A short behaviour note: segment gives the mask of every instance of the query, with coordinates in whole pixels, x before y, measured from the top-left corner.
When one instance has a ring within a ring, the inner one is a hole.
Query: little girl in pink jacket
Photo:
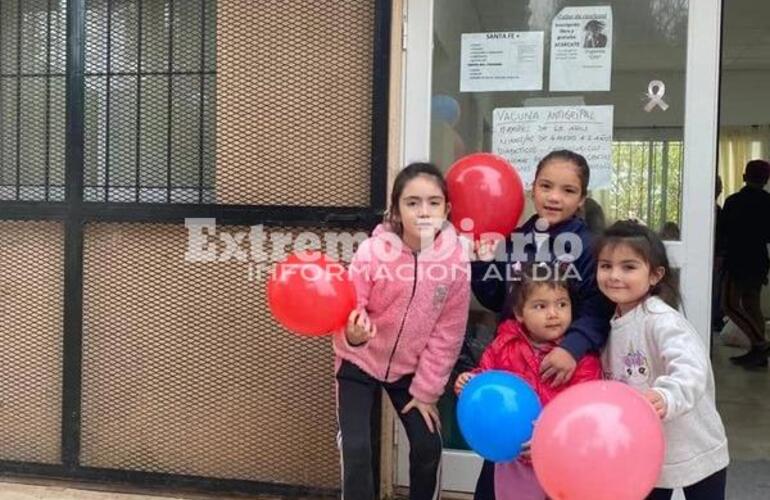
[[[372,236],[361,244],[350,266],[350,274],[356,287],[358,307],[350,316],[347,327],[334,336],[340,449],[342,456],[342,499],[367,500],[374,498],[371,414],[379,389],[384,388],[398,412],[410,442],[410,500],[436,499],[439,488],[438,474],[442,449],[436,403],[443,392],[458,355],[465,334],[470,294],[470,270],[466,251],[453,228],[446,220],[449,209],[446,184],[439,170],[431,164],[419,163],[406,167],[396,178],[391,198],[390,221],[376,228]]]

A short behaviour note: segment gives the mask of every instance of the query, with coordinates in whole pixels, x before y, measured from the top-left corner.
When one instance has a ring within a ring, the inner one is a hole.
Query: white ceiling
[[[724,70],[738,69],[743,70],[763,70],[770,69],[770,0],[724,0],[723,13],[723,53],[722,62]]]

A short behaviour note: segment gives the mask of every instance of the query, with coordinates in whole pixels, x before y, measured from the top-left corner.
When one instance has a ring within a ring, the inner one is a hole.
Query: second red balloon
[[[446,176],[452,208],[450,215],[450,220],[460,233],[473,233],[474,239],[479,239],[482,234],[496,233],[506,238],[517,226],[524,207],[524,191],[522,182],[515,168],[505,158],[489,153],[475,153],[463,157],[452,165]]]

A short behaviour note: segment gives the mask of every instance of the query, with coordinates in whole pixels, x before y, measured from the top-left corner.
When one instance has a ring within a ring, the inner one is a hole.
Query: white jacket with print
[[[650,297],[626,314],[612,319],[610,336],[602,356],[602,361],[605,377],[626,383],[641,391],[653,389],[662,394],[668,409],[663,421],[666,444],[666,453],[662,473],[656,486],[663,488],[677,488],[691,485],[726,467],[729,462],[726,434],[715,404],[715,386],[707,349],[701,337],[690,323],[677,311],[657,297]]]

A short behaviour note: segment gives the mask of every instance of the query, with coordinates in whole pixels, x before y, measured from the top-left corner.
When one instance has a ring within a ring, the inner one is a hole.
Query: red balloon
[[[640,500],[645,498],[657,482],[663,463],[665,447],[662,424],[651,405],[633,388],[619,382],[607,381],[595,381],[576,385],[566,390],[545,407],[535,426],[532,442],[532,457],[534,469],[540,483],[550,498],[561,500]]]
[[[449,219],[460,233],[467,233],[472,231],[463,220],[468,219],[473,221],[472,233],[477,240],[483,233],[497,233],[506,238],[517,226],[524,207],[525,196],[522,181],[513,166],[502,157],[488,153],[475,153],[463,157],[452,165],[446,176],[452,208]]]
[[[344,326],[350,313],[356,307],[356,296],[354,287],[344,266],[340,263],[319,252],[302,252],[292,254],[277,265],[268,282],[267,289],[268,304],[275,319],[287,329],[301,335],[312,336],[327,335]]]

